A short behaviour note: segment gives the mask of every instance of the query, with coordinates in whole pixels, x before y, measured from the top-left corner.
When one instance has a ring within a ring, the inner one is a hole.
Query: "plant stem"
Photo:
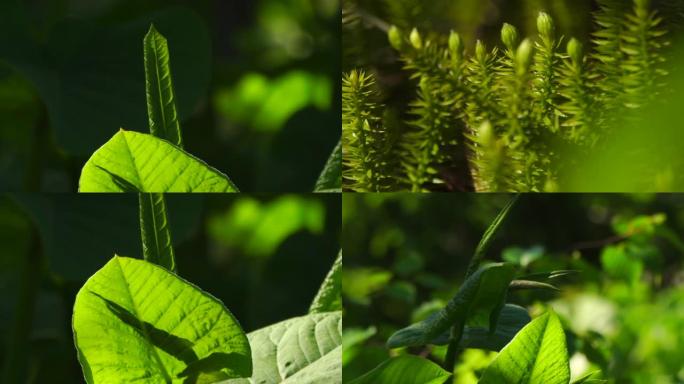
[[[457,358],[459,354],[460,350],[458,346],[458,340],[451,340],[448,346],[446,356],[445,355],[444,367],[448,372],[453,373],[455,368]]]

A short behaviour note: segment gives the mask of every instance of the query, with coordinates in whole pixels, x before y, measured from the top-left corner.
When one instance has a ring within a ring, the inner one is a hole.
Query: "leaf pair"
[[[479,384],[568,384],[570,380],[570,371],[564,331],[556,314],[552,312],[548,312],[526,325],[500,352],[495,359],[486,369],[479,380]],[[352,382],[352,384],[443,384],[451,377],[450,373],[428,360],[412,356],[405,355],[387,360],[372,371]]]
[[[341,253],[312,305],[310,314],[281,322],[245,335],[238,322],[220,301],[164,268],[146,261],[116,256],[86,282],[76,297],[73,320],[74,338],[87,383],[141,381],[147,383],[212,383],[221,381],[227,384],[257,383],[262,384],[341,382],[342,321],[339,277],[341,262]]]

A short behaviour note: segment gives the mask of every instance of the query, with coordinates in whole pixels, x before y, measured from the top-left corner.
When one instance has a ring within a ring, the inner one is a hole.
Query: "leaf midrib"
[[[159,60],[158,53],[157,38],[156,34],[151,38],[153,47],[152,47],[154,63],[156,81],[157,85],[158,97],[157,101],[160,109],[162,123],[163,125],[162,127],[164,138],[168,138],[168,133],[167,128],[166,117],[164,108],[163,97],[161,86],[161,78],[159,72]]]

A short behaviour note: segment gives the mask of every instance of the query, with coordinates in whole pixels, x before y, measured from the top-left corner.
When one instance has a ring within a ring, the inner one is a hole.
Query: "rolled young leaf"
[[[341,192],[342,176],[341,177],[342,169],[342,154],[341,141],[339,141],[333,150],[322,171],[315,185],[314,192]]]
[[[165,269],[146,261],[116,256],[89,279],[77,294],[74,306],[73,323],[74,340],[86,381],[90,384],[112,382],[169,383],[212,382],[222,379],[249,377],[252,372],[251,352],[247,338],[236,319],[217,299]]]
[[[387,360],[371,371],[364,375],[350,382],[350,384],[444,384],[452,375],[434,363],[426,359],[410,355],[403,355]]]
[[[524,327],[508,345],[502,349],[493,362],[487,368],[480,379],[479,384],[568,384],[570,380],[570,372],[564,331],[556,314],[552,312],[547,312]]]
[[[478,269],[479,265],[483,258],[485,253],[489,247],[494,236],[497,232],[512,208],[518,200],[519,195],[514,195],[501,210],[486,230],[481,239],[469,264],[466,275],[466,279]]]
[[[316,313],[336,311],[342,310],[341,287],[342,252],[341,249],[332,267],[321,286],[309,309],[309,313]]]
[[[159,193],[139,193],[139,210],[141,234],[143,253],[145,260],[161,266],[173,272],[176,271],[174,252],[170,231],[167,214],[166,204],[164,195]]]
[[[309,315],[290,319],[252,332],[248,335],[252,351],[252,356],[254,367],[254,375],[248,379],[237,379],[229,380],[216,384],[340,384],[342,380],[342,313],[338,311]]]
[[[167,40],[151,25],[149,30],[143,41],[146,84],[146,91],[147,107],[150,132],[155,136],[166,140],[182,149],[182,137],[175,102]]]
[[[79,192],[238,192],[237,188],[227,176],[188,153],[168,142],[150,135],[131,131],[120,130],[106,143],[92,155],[83,168],[79,182]]]
[[[486,327],[491,333],[495,331],[499,316],[503,306],[509,283],[514,278],[514,268],[512,264],[504,263],[492,263],[481,268],[467,279],[456,294],[443,309],[424,320],[396,332],[388,339],[387,346],[391,348],[426,345],[430,343],[448,329],[453,328],[451,338],[459,341],[465,325],[476,327]]]

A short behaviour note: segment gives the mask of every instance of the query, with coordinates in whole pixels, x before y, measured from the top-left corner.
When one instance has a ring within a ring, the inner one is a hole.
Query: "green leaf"
[[[150,132],[155,136],[166,140],[182,148],[182,137],[176,109],[169,55],[167,40],[152,25],[144,39],[144,54],[147,108]]]
[[[443,309],[420,322],[411,325],[394,333],[388,340],[387,345],[390,349],[408,346],[420,346],[430,344],[444,332],[452,327],[458,333],[450,335],[452,339],[460,340],[465,325],[472,327],[486,327],[491,333],[495,332],[499,316],[503,307],[508,286],[514,275],[514,267],[507,263],[492,263],[481,268],[469,277],[463,284],[457,293]]]
[[[309,315],[290,319],[252,332],[248,335],[252,351],[252,358],[254,366],[254,375],[248,379],[239,379],[222,382],[224,384],[338,384],[342,382],[341,360],[342,356],[342,313],[338,311]]]
[[[166,141],[147,134],[121,130],[92,155],[83,168],[79,183],[79,192],[120,192],[127,191],[131,188],[141,192],[238,192],[237,188],[227,176],[186,152]]]
[[[445,383],[447,379],[451,377],[451,374],[432,362],[426,359],[410,355],[405,355],[389,359],[368,373],[350,382],[350,384],[441,384]]]
[[[529,323],[531,319],[526,309],[516,305],[510,304],[506,304],[501,311],[495,331],[491,332],[485,327],[465,327],[463,333],[459,346],[463,348],[483,349],[493,351],[500,351],[505,345],[509,343],[522,328]],[[447,345],[452,337],[448,329],[430,343],[437,345]]]
[[[224,379],[250,376],[252,372],[249,343],[238,322],[220,301],[165,269],[142,260],[116,256],[88,280],[76,296],[73,318],[73,332],[79,360],[88,383],[116,382],[167,383],[200,383],[219,378]]]
[[[171,271],[176,272],[174,252],[167,215],[165,198],[163,194],[155,193],[139,193],[139,212],[143,254],[145,259],[150,262],[161,266]]]
[[[491,365],[485,370],[479,383],[484,384],[568,384],[570,380],[570,372],[564,332],[556,313],[548,312],[534,320],[522,329],[518,335],[502,350]]]
[[[336,311],[342,310],[341,287],[342,253],[341,249],[338,256],[328,274],[324,280],[320,288],[309,309],[309,313],[316,313]]]
[[[494,236],[497,232],[513,206],[517,201],[520,195],[516,195],[510,199],[506,205],[498,214],[486,230],[481,239],[469,264],[466,275],[466,278],[473,274],[477,269]]]
[[[551,284],[537,281],[529,280],[512,280],[509,286],[509,289],[513,290],[536,289],[557,291],[561,290],[555,286]]]
[[[341,183],[342,156],[341,141],[339,141],[327,161],[315,185],[314,192],[341,192]]]

